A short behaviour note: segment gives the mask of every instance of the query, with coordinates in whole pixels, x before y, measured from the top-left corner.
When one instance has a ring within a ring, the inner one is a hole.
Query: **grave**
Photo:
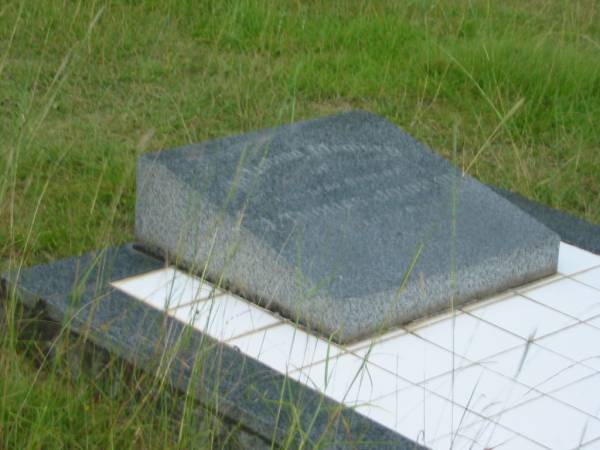
[[[193,401],[194,414],[210,413],[224,427],[225,439],[241,448],[305,447],[373,449],[448,448],[452,445],[490,448],[509,442],[516,448],[567,448],[599,442],[600,421],[593,417],[598,406],[581,394],[597,381],[597,345],[600,332],[599,227],[497,188],[480,184],[385,120],[361,111],[242,135],[142,157],[139,162],[137,220],[138,241],[28,268],[14,268],[0,277],[0,299],[15,297],[40,325],[61,336],[67,332],[111,355],[153,375]],[[457,307],[456,313],[397,327],[402,322],[448,308],[449,303]],[[464,306],[459,303],[500,290],[502,295]],[[555,275],[521,286],[515,286],[557,270]]]
[[[368,113],[357,111],[239,135],[141,156],[138,163],[135,238],[151,253],[161,255],[232,290],[253,301],[335,341],[345,344],[431,314],[555,273],[560,237],[510,202],[454,166],[384,118]]]

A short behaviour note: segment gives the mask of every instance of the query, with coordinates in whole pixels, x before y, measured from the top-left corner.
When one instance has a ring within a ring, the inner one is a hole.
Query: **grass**
[[[135,197],[135,160],[142,152],[361,107],[382,114],[482,180],[519,192],[543,203],[600,224],[600,6],[595,0],[419,1],[232,1],[134,0],[58,1],[8,0],[0,3],[0,269],[28,265],[132,240]],[[0,444],[7,448],[167,448],[216,446],[211,425],[182,427],[169,419],[160,394],[149,400],[156,408],[149,408],[130,387],[122,386],[109,396],[102,381],[71,375],[63,363],[32,362],[32,344],[16,335],[14,315],[0,333]]]

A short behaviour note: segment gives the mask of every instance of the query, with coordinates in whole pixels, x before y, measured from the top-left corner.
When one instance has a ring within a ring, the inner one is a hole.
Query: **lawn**
[[[600,5],[596,0],[571,1],[543,0],[470,1],[246,0],[233,1],[149,0],[95,1],[7,0],[0,3],[0,269],[42,262],[133,239],[136,158],[140,153],[352,109],[365,109],[385,116],[478,178],[596,223],[600,223]],[[118,383],[121,367],[98,379],[74,373],[59,352],[44,360],[43,350],[16,334],[12,304],[0,332],[0,448],[218,448],[222,442],[210,419],[173,418],[169,395],[152,392],[155,381],[138,374],[132,378],[146,387],[143,394],[129,383]]]

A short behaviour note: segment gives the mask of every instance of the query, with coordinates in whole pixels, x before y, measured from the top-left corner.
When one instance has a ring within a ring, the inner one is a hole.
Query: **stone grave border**
[[[239,429],[247,448],[272,448],[286,442],[292,447],[299,442],[289,441],[288,430],[297,425],[306,433],[304,444],[318,443],[324,448],[340,448],[414,449],[422,446],[330,399],[194,329],[185,325],[142,302],[134,299],[110,286],[110,281],[132,276],[165,266],[165,262],[140,252],[131,243],[121,246],[32,267],[17,273],[3,274],[1,278],[3,297],[13,288],[26,310],[42,312],[44,319],[65,327],[72,333],[143,371],[166,377],[173,389],[183,392],[190,390],[198,402],[200,410],[206,408],[215,410],[228,426]],[[563,241],[600,255],[600,227],[563,212],[541,205],[509,191],[492,187],[497,192],[557,233]],[[198,351],[202,353],[202,367],[195,365]],[[84,270],[95,260],[101,261],[88,273]]]

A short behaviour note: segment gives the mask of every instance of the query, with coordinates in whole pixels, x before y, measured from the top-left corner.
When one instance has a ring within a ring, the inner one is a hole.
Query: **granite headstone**
[[[203,272],[250,299],[341,343],[352,341],[471,300],[554,273],[557,265],[559,237],[518,208],[383,118],[366,112],[356,111],[205,142],[172,150],[145,154],[139,158],[137,177],[136,238],[151,251],[166,254],[185,267]]]

